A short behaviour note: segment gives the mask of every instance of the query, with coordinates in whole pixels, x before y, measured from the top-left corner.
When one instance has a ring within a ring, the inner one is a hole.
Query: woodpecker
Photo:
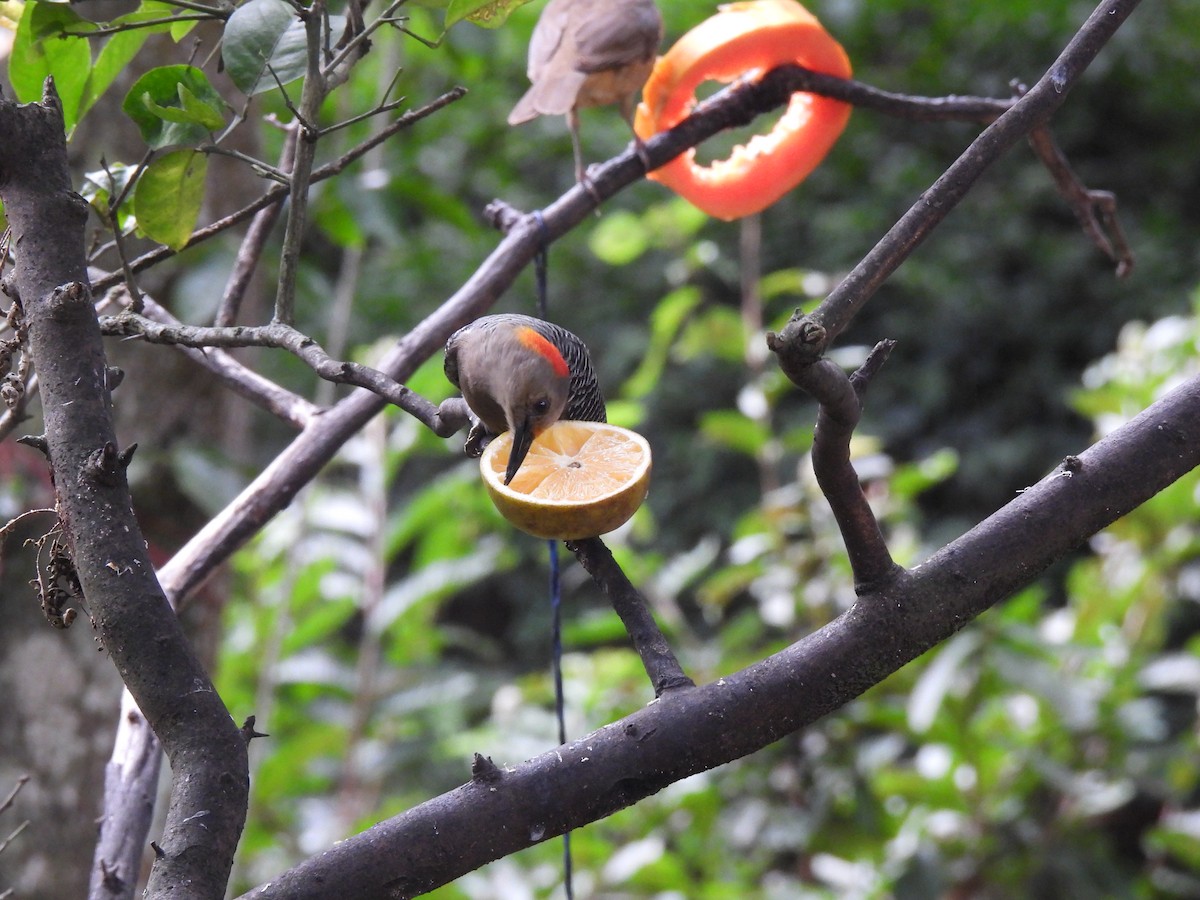
[[[579,141],[578,108],[619,103],[622,115],[632,128],[636,96],[651,73],[663,33],[663,19],[653,0],[549,0],[535,27],[528,50],[528,76],[532,85],[510,113],[508,124],[519,125],[541,115],[566,115],[574,153],[577,181],[586,183]],[[645,155],[640,138],[634,134],[635,143],[645,163]]]
[[[584,341],[565,329],[540,319],[516,314],[501,314],[480,318],[456,331],[446,343],[444,370],[449,381],[460,389],[467,404],[479,421],[471,430],[464,450],[471,456],[479,456],[489,439],[505,431],[513,431],[513,443],[504,483],[510,483],[527,454],[534,437],[560,419],[606,422],[606,410]]]

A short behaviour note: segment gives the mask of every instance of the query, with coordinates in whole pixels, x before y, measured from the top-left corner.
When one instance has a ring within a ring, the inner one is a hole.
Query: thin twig
[[[0,844],[0,853],[2,853],[10,844],[16,838],[29,826],[30,820],[25,820],[12,831]]]
[[[6,812],[13,804],[17,795],[27,782],[29,782],[31,777],[27,773],[19,776],[14,786],[7,797],[0,805],[0,814]]]
[[[388,7],[375,19],[346,40],[345,35],[350,33],[349,25],[338,46],[338,52],[327,63],[325,69],[327,73],[337,71],[352,53],[357,52],[376,30],[392,21],[392,14],[407,0],[392,0]]]
[[[217,13],[203,13],[201,14],[185,14],[128,22],[115,25],[106,25],[83,31],[78,31],[70,29],[62,29],[60,34],[69,37],[85,38],[104,37],[126,32],[160,26],[171,26],[176,23],[190,21],[197,22],[228,18],[228,14],[224,15]]]
[[[337,175],[372,149],[396,134],[466,95],[466,88],[456,87],[420,108],[406,113],[337,159],[313,170],[310,181],[314,183]],[[287,196],[290,188],[277,184],[243,208],[194,232],[184,248],[189,248],[218,235],[248,219],[259,211]],[[135,274],[179,252],[161,245],[130,262],[130,268]],[[93,283],[92,287],[98,293],[124,281],[121,273],[112,273]]]
[[[1123,278],[1131,273],[1134,263],[1132,251],[1116,216],[1116,200],[1112,192],[1087,188],[1075,172],[1047,126],[1041,126],[1030,132],[1029,141],[1037,156],[1047,168],[1060,192],[1071,208],[1084,232],[1101,251],[1116,264],[1116,277]]]
[[[29,418],[26,411],[31,398],[37,393],[38,385],[38,379],[35,372],[30,371],[25,379],[23,389],[16,403],[12,406],[5,409],[0,415],[0,441],[12,433],[18,426]]]
[[[298,116],[301,126],[290,175],[289,204],[279,266],[279,281],[275,301],[274,320],[290,326],[294,321],[294,305],[302,242],[307,224],[308,193],[313,171],[318,136],[315,129],[321,106],[326,96],[326,85],[320,62],[320,42],[326,5],[324,0],[314,0],[311,7],[302,16],[306,30],[307,65]]]
[[[595,538],[567,542],[567,546],[593,578],[609,600],[625,627],[651,681],[656,698],[667,692],[684,687],[694,687],[694,682],[686,675],[653,617],[642,594],[633,586],[601,539]]]
[[[285,171],[279,169],[237,149],[220,147],[215,143],[208,143],[198,146],[199,150],[204,153],[225,156],[248,164],[257,175],[280,184],[290,184],[289,178]]]
[[[226,387],[297,429],[303,429],[321,410],[318,406],[273,382],[247,367],[226,352],[211,346],[176,344],[180,352],[215,375]],[[187,328],[167,310],[148,296],[143,296],[143,317],[166,328]],[[116,303],[127,307],[128,296],[123,286],[111,291],[109,297]],[[102,323],[112,320],[107,317],[101,319]]]
[[[217,311],[214,323],[217,327],[232,325],[237,319],[239,311],[254,272],[260,260],[270,233],[282,210],[282,199],[258,211],[255,215],[240,246]],[[280,170],[289,172],[292,168],[299,127],[295,122],[286,127],[280,158]]]
[[[110,336],[139,337],[151,343],[179,345],[194,348],[221,347],[266,347],[286,350],[296,356],[321,377],[331,382],[366,388],[414,416],[441,437],[448,437],[461,429],[468,421],[465,403],[455,397],[436,406],[385,373],[362,364],[334,359],[313,339],[291,326],[278,321],[260,326],[234,326],[222,328],[168,324],[127,312],[100,318],[101,333]]]
[[[388,113],[398,108],[406,102],[407,98],[402,96],[395,100],[381,103],[371,110],[338,122],[333,125],[319,129],[318,135],[322,137],[375,116]]]
[[[130,298],[129,308],[134,312],[140,312],[142,308],[142,297],[136,283],[136,279],[130,267],[118,214],[119,208],[130,188],[147,165],[152,151],[147,151],[147,153],[118,196],[112,196],[116,183],[106,160],[102,156],[101,163],[108,178],[110,194],[107,205],[107,219],[113,235],[113,241],[125,280],[125,286]]]

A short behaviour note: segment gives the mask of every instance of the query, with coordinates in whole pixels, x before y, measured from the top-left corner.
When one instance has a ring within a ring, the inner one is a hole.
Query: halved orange
[[[648,492],[652,453],[646,439],[635,432],[606,423],[578,421],[558,421],[537,436],[511,484],[503,484],[512,443],[511,431],[500,435],[490,442],[480,460],[482,478],[497,510],[514,526],[536,537],[559,540],[575,540],[604,534],[624,524],[642,504]]]

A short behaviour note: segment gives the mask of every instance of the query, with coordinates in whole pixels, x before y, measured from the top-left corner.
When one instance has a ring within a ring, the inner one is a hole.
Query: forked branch
[[[793,382],[818,400],[819,408],[812,450],[813,467],[819,486],[830,504],[844,540],[854,576],[856,590],[860,595],[879,590],[902,571],[893,561],[850,458],[850,445],[854,430],[860,420],[866,388],[893,348],[894,341],[883,341],[876,346],[861,367],[850,377],[832,362],[824,358],[815,363],[793,366],[787,355],[780,358],[781,369]],[[779,338],[770,332],[767,337],[768,346],[774,351],[779,344]]]

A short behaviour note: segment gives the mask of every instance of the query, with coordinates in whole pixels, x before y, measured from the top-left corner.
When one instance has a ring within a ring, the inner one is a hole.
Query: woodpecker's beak
[[[535,436],[531,425],[526,421],[520,424],[513,432],[513,442],[505,477],[504,484],[508,485],[515,476],[528,452]]]

